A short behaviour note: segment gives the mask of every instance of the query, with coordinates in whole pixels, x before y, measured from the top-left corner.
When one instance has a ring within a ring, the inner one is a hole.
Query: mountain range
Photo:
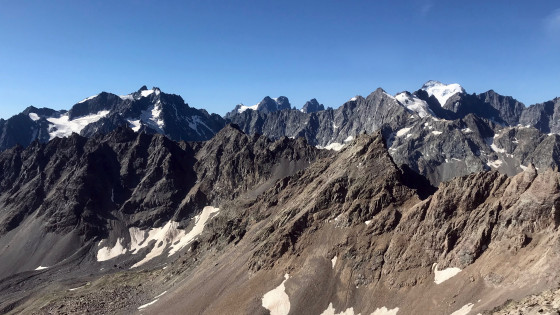
[[[254,106],[238,105],[223,117],[188,106],[181,97],[145,87],[124,97],[104,92],[86,99],[66,111],[31,108],[7,120],[0,120],[0,313],[58,314],[79,313],[114,314],[431,314],[472,314],[513,309],[538,312],[534,299],[553,310],[558,300],[560,249],[559,237],[560,209],[559,137],[555,115],[560,99],[528,106],[493,91],[469,95],[460,85],[430,81],[417,91],[390,95],[379,88],[366,97],[356,96],[336,109],[326,108],[313,98],[300,109],[293,108],[286,97],[266,98]]]

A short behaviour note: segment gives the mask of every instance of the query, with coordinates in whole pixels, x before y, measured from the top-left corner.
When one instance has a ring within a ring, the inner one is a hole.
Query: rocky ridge
[[[220,208],[218,215],[210,218],[196,240],[176,256],[162,257],[138,268],[122,272],[150,252],[150,246],[138,254],[124,253],[101,263],[96,260],[98,238],[81,250],[77,271],[64,272],[76,267],[76,260],[69,259],[53,265],[39,258],[35,264],[50,266],[46,270],[20,272],[0,281],[0,290],[8,300],[0,306],[4,311],[36,313],[80,311],[87,307],[99,312],[113,311],[130,313],[145,305],[141,313],[178,313],[188,308],[192,313],[265,313],[261,298],[283,282],[291,313],[322,313],[331,307],[335,312],[371,313],[384,308],[403,314],[419,311],[434,314],[448,314],[466,307],[474,313],[492,309],[510,299],[556,287],[560,279],[555,267],[560,259],[557,227],[560,220],[555,210],[560,206],[560,174],[553,170],[536,170],[532,165],[512,178],[494,171],[476,173],[441,183],[436,191],[422,189],[426,184],[410,178],[418,175],[396,166],[380,133],[358,136],[338,153],[316,149],[303,141],[284,138],[276,141],[244,134],[234,126],[228,126],[211,141],[204,143],[171,143],[152,151],[148,147],[136,150],[153,152],[148,160],[161,156],[162,175],[173,162],[174,150],[194,158],[186,170],[197,177],[189,191],[182,189],[182,204],[193,210],[168,212],[164,203],[145,213],[139,210],[129,214],[118,208],[110,211],[102,226],[117,227],[121,224],[156,228],[164,223],[141,218],[157,211],[171,215],[187,229],[193,225],[189,221],[204,202]],[[103,138],[86,139],[78,136],[61,141],[86,142],[75,147],[81,148],[96,147],[95,140],[117,152],[130,152],[129,147],[144,136],[146,143],[161,143],[164,137],[119,130]],[[130,230],[113,228],[104,242],[127,245]],[[299,161],[288,172],[279,174],[274,168],[284,161]],[[139,205],[157,203],[149,199],[158,195],[148,192],[137,195]],[[109,292],[116,292],[123,301],[111,309]],[[172,180],[163,176],[163,182],[152,187],[172,185]],[[150,287],[138,286],[141,280],[150,278]],[[91,283],[76,291],[67,291],[86,282]],[[33,156],[33,148],[19,150]],[[83,270],[89,270],[90,277],[83,279]],[[76,155],[65,144],[63,151]],[[84,301],[79,303],[74,298],[78,293]],[[26,171],[12,177],[25,178]],[[47,298],[42,303],[34,302],[40,297]],[[39,279],[51,279],[46,284]]]

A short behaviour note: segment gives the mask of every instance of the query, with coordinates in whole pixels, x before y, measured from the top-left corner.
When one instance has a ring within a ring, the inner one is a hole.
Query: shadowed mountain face
[[[105,134],[119,127],[129,126],[136,131],[144,130],[150,133],[160,133],[174,140],[196,141],[207,140],[214,136],[225,124],[223,119],[215,114],[209,114],[205,111],[189,107],[179,95],[162,93],[160,89],[155,87],[149,90],[144,86],[139,90],[131,94],[120,96],[105,92],[88,98],[76,104],[68,111],[63,110],[57,111],[45,108],[28,107],[25,111],[7,120],[0,120],[0,151],[7,149],[18,144],[26,147],[36,140],[43,143],[55,138],[70,136],[73,132],[88,137],[98,134]]]

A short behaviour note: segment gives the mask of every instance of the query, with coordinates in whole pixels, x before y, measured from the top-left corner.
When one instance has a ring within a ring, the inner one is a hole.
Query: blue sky
[[[2,1],[0,18],[0,118],[7,118],[30,106],[67,109],[80,100],[103,91],[126,95],[143,85],[160,87],[164,92],[179,94],[192,106],[223,114],[239,103],[253,105],[267,95],[274,97],[285,94],[298,109],[311,97],[335,108],[357,94],[367,95],[380,86],[392,94],[405,90],[414,91],[430,78],[447,83],[460,83],[469,93],[493,89],[502,94],[511,95],[528,105],[560,96],[560,3],[556,1],[444,1],[440,0],[378,1],[146,1],[124,1]]]

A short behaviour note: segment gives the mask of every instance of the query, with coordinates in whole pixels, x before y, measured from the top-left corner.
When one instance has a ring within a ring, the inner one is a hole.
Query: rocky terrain
[[[119,127],[129,126],[136,131],[146,130],[151,133],[160,133],[173,140],[196,141],[207,140],[211,138],[225,125],[224,121],[219,115],[209,114],[203,109],[196,109],[188,106],[179,95],[162,93],[160,89],[155,87],[149,90],[144,86],[136,92],[121,96],[105,92],[89,97],[72,106],[70,110],[55,110],[30,106],[21,113],[6,120],[0,118],[0,151],[19,145],[26,147],[36,140],[42,143],[46,142],[57,137],[66,137],[74,133],[89,137],[98,134],[105,134]]]
[[[205,143],[176,143],[161,136],[118,129],[108,135],[89,138],[78,136],[3,152],[0,156],[4,181],[2,187],[2,223],[1,247],[3,260],[0,290],[4,298],[0,308],[7,313],[63,314],[76,312],[166,314],[190,313],[231,314],[266,313],[272,304],[296,314],[373,313],[377,312],[443,314],[468,309],[472,314],[492,310],[508,301],[557,287],[560,279],[555,267],[560,259],[557,227],[560,221],[556,210],[560,205],[560,174],[551,169],[537,171],[532,164],[513,178],[494,171],[479,172],[439,184],[437,190],[408,168],[399,168],[393,161],[381,132],[358,136],[339,152],[316,149],[301,138],[272,141],[265,137],[246,135],[235,126],[229,126]],[[57,170],[57,162],[68,166]]]
[[[366,98],[356,97],[334,111],[311,99],[302,110],[294,110],[286,97],[266,98],[255,106],[239,105],[223,119],[186,106],[180,97],[144,88],[126,97],[103,93],[78,103],[68,112],[32,109],[9,120],[13,128],[19,120],[38,128],[34,141],[4,149],[0,157],[0,314],[63,314],[84,313],[107,314],[469,314],[555,314],[560,277],[556,267],[560,262],[560,183],[558,141],[551,122],[555,101],[529,107],[491,91],[479,95],[466,93],[462,87],[431,81],[414,93],[405,92],[392,96],[379,89]],[[71,121],[81,119],[79,133],[67,133]],[[2,121],[3,139],[14,139],[5,127],[8,121]],[[539,117],[529,125],[521,125],[529,117]],[[107,111],[94,119],[90,114]]]

